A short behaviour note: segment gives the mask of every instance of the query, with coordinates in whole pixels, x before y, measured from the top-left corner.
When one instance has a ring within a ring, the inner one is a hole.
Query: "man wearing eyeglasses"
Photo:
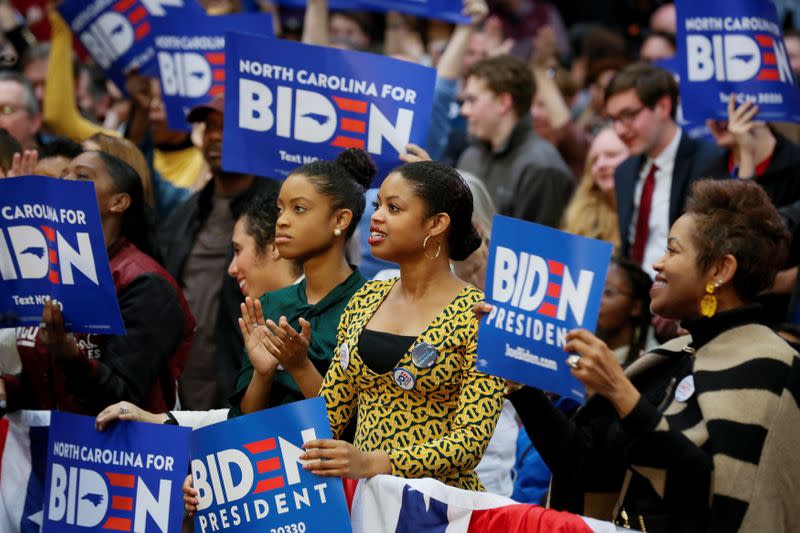
[[[20,74],[12,71],[0,71],[0,127],[5,129],[26,149],[37,149],[37,136],[42,124],[42,117],[33,88],[28,80]]]
[[[681,215],[690,183],[700,178],[711,177],[717,178],[728,177],[727,169],[719,164],[721,152],[714,144],[694,140],[682,132],[675,121],[678,87],[673,75],[665,70],[643,63],[638,63],[627,67],[616,74],[607,87],[605,95],[605,109],[615,131],[631,152],[631,156],[620,164],[615,173],[616,198],[623,255],[630,257],[653,277],[652,264],[665,252],[670,225]]]

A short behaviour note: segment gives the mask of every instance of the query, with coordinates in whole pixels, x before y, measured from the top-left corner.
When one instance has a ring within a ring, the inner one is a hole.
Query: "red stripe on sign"
[[[128,18],[132,24],[136,24],[146,17],[147,17],[147,10],[141,5],[128,14]]]
[[[225,56],[224,52],[209,52],[205,54],[205,56],[209,63],[213,65],[224,65],[225,61]]]
[[[366,143],[362,140],[343,136],[337,136],[330,144],[334,146],[347,149],[348,148],[357,148],[364,149]]]
[[[341,118],[341,129],[345,131],[363,134],[366,132],[366,122],[359,120],[345,118]]]
[[[758,80],[775,81],[779,81],[780,78],[778,70],[767,69],[763,69],[758,75],[756,79]]]
[[[55,265],[59,264],[58,263],[58,259],[56,251],[50,248],[49,253],[49,260],[50,264]]]
[[[224,85],[215,85],[213,86],[212,86],[208,93],[211,97],[214,97],[224,92]]]
[[[763,34],[756,34],[755,37],[760,46],[772,46],[773,42],[771,37],[769,35]]]
[[[113,473],[109,472],[105,472],[105,474],[108,479],[110,484],[115,487],[134,488],[135,480],[135,476],[133,475]]]
[[[251,454],[255,454],[262,453],[268,451],[274,450],[276,447],[276,443],[274,438],[269,438],[263,440],[250,443],[244,445],[245,449],[247,449]]]
[[[60,279],[59,275],[56,271],[50,270],[49,273],[48,278],[50,282],[54,284],[58,284],[60,283]]]
[[[346,111],[364,114],[367,112],[367,102],[350,99],[336,96],[332,96],[336,104],[341,110]]]
[[[557,284],[553,283],[549,283],[548,285],[547,292],[547,296],[553,298],[559,298],[560,294],[561,286]]]
[[[548,266],[549,272],[555,275],[559,276],[563,276],[564,264],[553,260],[548,260]]]
[[[776,57],[774,53],[769,53],[765,52],[763,55],[763,61],[765,65],[775,65],[777,64]]]
[[[212,77],[214,81],[219,81],[221,82],[225,80],[225,71],[222,69],[213,69],[212,72]]]
[[[280,459],[276,457],[256,462],[257,464],[258,473],[261,474],[268,472],[274,471],[280,469]]]
[[[135,28],[135,34],[136,40],[140,40],[149,34],[150,30],[150,26],[149,22],[145,22]]]
[[[279,488],[284,486],[284,481],[282,477],[276,477],[268,479],[259,481],[253,493],[256,494]]]
[[[555,318],[557,310],[556,306],[550,303],[544,303],[538,308],[538,313],[552,318]]]
[[[5,418],[0,418],[0,458],[4,457],[3,456],[8,433],[9,425],[9,421]],[[2,462],[0,459],[0,477],[2,474]]]
[[[47,240],[53,242],[55,241],[55,232],[52,228],[45,226],[40,226],[45,235]]]
[[[106,521],[101,527],[104,529],[107,529],[121,531],[131,531],[131,520],[123,518],[115,517],[109,517]]]
[[[129,497],[117,496],[112,496],[112,502],[111,507],[116,510],[131,511],[133,510],[133,498]]]
[[[121,0],[116,4],[114,5],[113,9],[118,12],[122,12],[127,11],[130,7],[136,3],[136,0]]]

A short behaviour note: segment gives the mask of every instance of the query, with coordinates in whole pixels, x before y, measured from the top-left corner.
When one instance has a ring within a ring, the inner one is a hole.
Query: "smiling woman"
[[[3,376],[8,395],[8,409],[53,409],[95,415],[107,404],[124,400],[158,412],[168,409],[175,403],[175,381],[185,362],[194,332],[194,321],[181,290],[173,279],[148,253],[151,249],[149,217],[144,201],[141,180],[133,168],[113,156],[100,152],[86,152],[73,159],[64,172],[63,179],[90,181],[94,184],[112,276],[126,333],[122,335],[66,334],[60,306],[54,301],[46,302],[40,328],[21,328],[18,332],[18,345],[22,368],[21,374]]]
[[[693,185],[685,213],[671,228],[666,252],[653,266],[657,275],[651,291],[653,312],[676,320],[692,335],[679,338],[642,357],[624,371],[607,344],[585,330],[570,331],[566,348],[573,374],[595,393],[570,421],[554,408],[541,391],[526,387],[510,396],[535,446],[553,473],[551,506],[616,522],[645,531],[796,531],[800,526],[800,515],[795,504],[800,496],[800,487],[790,473],[800,469],[794,450],[800,446],[798,395],[800,391],[800,360],[796,351],[761,323],[764,313],[754,302],[756,295],[771,284],[786,255],[789,236],[774,206],[758,184],[743,180],[704,181]]]

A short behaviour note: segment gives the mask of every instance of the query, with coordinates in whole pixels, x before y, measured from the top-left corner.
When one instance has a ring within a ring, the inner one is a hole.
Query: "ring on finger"
[[[580,367],[580,356],[578,355],[572,355],[567,358],[567,363],[571,368],[575,369],[579,369]]]
[[[122,415],[126,415],[130,412],[129,411],[126,405],[122,405],[120,408],[120,411]]]

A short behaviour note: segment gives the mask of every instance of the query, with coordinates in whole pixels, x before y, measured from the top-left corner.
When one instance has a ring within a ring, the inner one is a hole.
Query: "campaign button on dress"
[[[416,379],[414,375],[408,369],[404,368],[396,368],[393,372],[394,380],[397,385],[402,389],[407,390],[411,390],[414,388]]]
[[[434,346],[426,342],[418,344],[411,350],[411,356],[413,364],[418,368],[424,369],[432,367],[435,363],[438,356],[438,352]]]
[[[344,343],[340,346],[339,353],[340,363],[341,367],[345,370],[348,368],[350,360],[350,352],[348,343]]]
[[[689,375],[681,380],[676,389],[675,395],[675,399],[680,402],[684,402],[688,400],[695,392],[695,388],[693,379],[693,375]]]

